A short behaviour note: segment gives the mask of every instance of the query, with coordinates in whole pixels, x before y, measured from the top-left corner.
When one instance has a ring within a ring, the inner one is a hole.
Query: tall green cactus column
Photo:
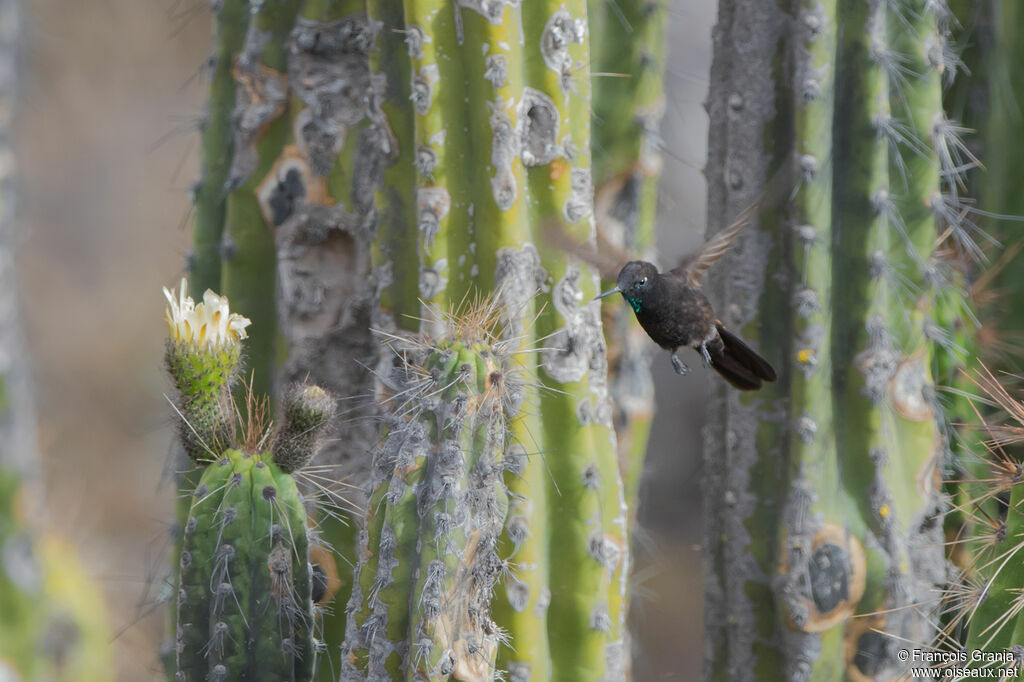
[[[978,8],[989,21],[986,48],[983,58],[984,72],[988,82],[981,84],[987,97],[988,106],[984,119],[978,122],[987,173],[979,181],[979,199],[986,209],[994,213],[1015,218],[1001,221],[985,220],[985,228],[999,240],[1007,250],[1019,248],[1021,236],[1019,219],[1024,213],[1024,200],[1015,181],[1021,161],[1004,142],[1009,139],[1020,139],[1024,126],[1016,94],[1021,92],[1024,82],[1019,66],[1024,53],[1024,38],[1020,32],[1024,22],[1024,7],[1010,0],[989,0]],[[1024,268],[1019,254],[1006,266],[994,285],[1005,294],[997,302],[993,322],[987,326],[994,331],[986,340],[1006,355],[1013,370],[1020,371],[1024,366],[1024,353],[1015,341],[1024,325],[1024,309],[1021,302],[1024,289]],[[967,80],[974,84],[980,78]]]
[[[710,102],[709,216],[712,226],[726,224],[779,167],[793,167],[798,182],[788,206],[765,217],[719,270],[711,288],[725,322],[757,341],[764,355],[780,365],[780,382],[752,396],[721,390],[712,405],[713,426],[706,435],[707,668],[711,680],[866,680],[900,675],[905,668],[895,655],[900,642],[930,642],[937,618],[928,608],[945,578],[939,485],[945,454],[932,375],[933,344],[946,338],[935,323],[934,297],[945,281],[939,239],[966,241],[971,235],[949,207],[958,205],[956,129],[943,114],[941,96],[947,26],[942,2],[799,2],[791,16],[765,4],[721,3]]]
[[[397,346],[412,341],[397,328],[420,327],[421,360],[405,352],[392,354],[396,369],[386,375],[395,397],[385,411],[386,437],[375,456],[374,486],[352,600],[342,679],[421,678],[489,679],[500,670],[515,679],[617,679],[621,676],[626,565],[625,509],[605,384],[606,361],[594,277],[584,267],[540,246],[543,222],[557,219],[582,241],[592,229],[587,14],[581,2],[562,5],[464,2],[450,5],[413,1],[370,3],[370,18],[382,22],[370,60],[375,82],[372,124],[387,132],[377,156],[387,162],[377,194],[380,228],[376,265],[392,279],[381,300],[393,316]],[[473,345],[468,302],[489,291],[491,337]],[[506,437],[484,437],[500,419],[508,424]],[[441,543],[445,523],[454,531]]]
[[[658,200],[658,181],[662,167],[660,125],[665,106],[664,93],[666,5],[656,0],[634,0],[614,3],[594,0],[587,4],[592,44],[593,74],[593,129],[592,144],[595,196],[595,218],[600,240],[647,260],[653,260],[655,219]],[[629,309],[612,297],[603,302],[603,322],[609,347],[609,377],[620,462],[631,518],[636,514],[635,504],[654,410],[654,389],[650,374],[650,343]]]

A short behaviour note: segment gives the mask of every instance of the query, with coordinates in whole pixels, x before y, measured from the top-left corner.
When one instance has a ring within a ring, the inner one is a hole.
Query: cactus
[[[948,265],[937,253],[948,248],[976,254],[976,235],[961,209],[957,174],[973,164],[942,108],[942,79],[954,70],[948,48],[948,16],[943,2],[800,2],[793,16],[767,4],[722,3],[715,47],[710,103],[709,214],[712,227],[726,223],[777,167],[794,166],[800,184],[780,216],[766,216],[715,280],[712,292],[730,304],[723,321],[758,341],[764,354],[782,363],[780,383],[752,398],[720,391],[712,405],[716,425],[706,434],[707,672],[709,679],[866,679],[902,673],[896,642],[930,642],[935,626],[934,593],[946,580],[942,550],[940,481],[946,451],[932,373],[935,348],[951,340],[936,323],[936,298],[950,280]]]
[[[374,455],[373,486],[349,610],[351,614],[341,679],[393,679],[404,674],[423,679],[491,679],[501,632],[491,619],[490,604],[495,584],[507,568],[495,549],[509,508],[507,494],[502,478],[508,435],[506,419],[511,397],[522,390],[507,376],[508,348],[453,336],[436,344],[421,342],[399,350],[405,359],[394,375],[395,384],[388,435]]]
[[[1019,30],[1024,22],[1024,8],[1009,0],[988,0],[983,3],[973,3],[978,25],[975,40],[986,41],[979,46],[981,66],[976,76],[967,78],[967,82],[982,93],[972,93],[974,98],[985,103],[986,107],[975,115],[986,172],[977,174],[977,195],[984,208],[985,227],[1005,250],[994,263],[999,269],[994,279],[994,288],[1001,292],[986,318],[985,343],[1009,370],[1019,371],[1024,367],[1024,352],[1019,341],[1021,331],[1024,327],[1024,309],[1021,302],[1024,285],[1024,260],[1018,255],[1023,246],[1019,224],[1024,212],[1024,203],[1015,180],[1021,161],[1004,142],[1008,139],[1019,139],[1024,130],[1017,99],[1012,93],[1019,93],[1024,85],[1018,66],[1024,52],[1024,43]]]
[[[659,127],[665,105],[664,80],[665,4],[655,0],[633,0],[629,2],[588,2],[589,31],[594,46],[593,139],[591,145],[594,159],[595,217],[599,234],[606,243],[634,253],[646,260],[653,260],[655,215],[658,195],[658,180],[662,166]],[[626,502],[632,516],[636,514],[636,500],[653,412],[654,392],[649,370],[649,342],[630,310],[612,297],[603,304],[602,313],[609,355],[609,388],[613,401],[614,417]],[[614,283],[605,283],[604,291]]]
[[[178,392],[176,407],[184,449],[201,472],[185,520],[176,581],[175,660],[167,672],[180,680],[312,680],[318,648],[314,636],[318,617],[314,595],[314,575],[310,560],[311,540],[306,511],[294,477],[307,464],[319,446],[324,428],[334,413],[334,400],[317,386],[295,386],[286,397],[283,422],[272,437],[263,423],[266,408],[250,384],[244,421],[230,400],[239,367],[242,341],[250,320],[230,311],[227,300],[208,290],[198,306],[187,294],[187,283],[183,279],[177,296],[166,290],[169,333],[167,364]]]
[[[181,559],[178,611],[178,678],[185,680],[311,680],[315,657],[312,582],[305,511],[294,479],[276,464],[271,453],[248,453],[228,448],[219,460],[206,467],[192,500]]]

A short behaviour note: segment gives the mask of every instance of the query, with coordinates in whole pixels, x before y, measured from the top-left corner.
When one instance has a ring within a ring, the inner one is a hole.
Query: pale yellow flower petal
[[[236,313],[231,313],[227,297],[220,296],[208,289],[204,294],[203,302],[197,305],[187,293],[187,280],[182,278],[176,301],[173,290],[164,289],[164,294],[168,302],[166,313],[170,338],[177,343],[191,345],[203,350],[214,350],[236,345],[242,339],[247,337],[245,329],[252,321]]]

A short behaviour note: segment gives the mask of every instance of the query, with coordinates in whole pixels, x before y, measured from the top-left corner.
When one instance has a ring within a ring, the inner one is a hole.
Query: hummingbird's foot
[[[684,376],[690,372],[690,368],[680,360],[674,351],[671,355],[671,360],[674,368],[677,374]]]
[[[712,364],[712,359],[706,345],[706,342],[702,342],[700,346],[699,350],[703,358],[704,366],[707,368],[711,368],[713,363]]]

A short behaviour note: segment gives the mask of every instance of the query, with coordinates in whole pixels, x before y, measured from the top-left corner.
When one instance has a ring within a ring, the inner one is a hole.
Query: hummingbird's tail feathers
[[[741,390],[755,390],[761,388],[762,381],[774,381],[778,378],[772,366],[737,336],[729,331],[718,321],[716,325],[721,344],[715,343],[708,344],[708,350],[712,360],[712,367],[732,385]]]
[[[726,354],[722,348],[717,351],[708,348],[712,358],[711,367],[735,388],[746,391],[759,389],[762,385],[762,380],[754,375],[734,358]]]

